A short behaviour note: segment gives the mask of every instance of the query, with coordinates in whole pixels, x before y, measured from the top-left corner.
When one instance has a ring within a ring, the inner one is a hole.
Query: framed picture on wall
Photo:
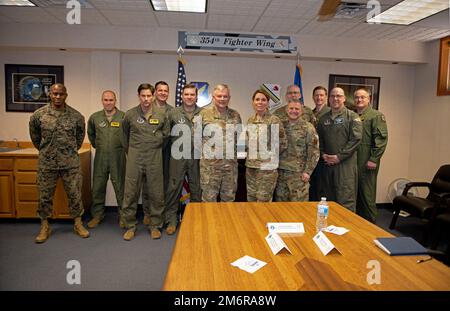
[[[355,76],[349,75],[345,75],[329,74],[329,91],[335,87],[339,87],[343,89],[346,95],[346,107],[352,110],[356,110],[353,100],[353,95],[355,91],[359,88],[364,88],[368,89],[371,94],[371,104],[374,109],[378,109],[379,105],[380,79],[380,77]]]
[[[439,96],[450,95],[450,36],[440,39],[440,52],[439,63],[438,78],[438,82],[437,95]]]
[[[49,92],[52,84],[57,83],[64,83],[64,66],[31,65],[11,64],[5,64],[5,100],[7,112],[32,112],[50,102]]]

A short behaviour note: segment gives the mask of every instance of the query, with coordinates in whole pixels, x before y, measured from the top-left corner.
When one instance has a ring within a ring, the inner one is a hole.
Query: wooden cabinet
[[[38,188],[36,183],[37,173],[38,153],[36,149],[28,148],[30,149],[23,149],[12,152],[0,153],[0,217],[33,218],[37,218],[38,196]],[[85,210],[89,209],[91,203],[90,184],[91,177],[90,164],[90,146],[86,146],[79,150],[83,178],[82,189],[82,199]],[[70,218],[67,196],[64,190],[62,180],[58,179],[53,202],[53,211],[52,218]]]

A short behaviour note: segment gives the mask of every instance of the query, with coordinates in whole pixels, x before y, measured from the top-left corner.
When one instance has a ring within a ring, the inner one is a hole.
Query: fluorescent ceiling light
[[[206,0],[150,0],[152,6],[155,11],[162,11],[183,12],[206,13]]]
[[[0,5],[13,6],[34,6],[36,5],[31,2],[26,0],[0,0]]]
[[[392,7],[380,14],[366,21],[369,23],[381,23],[405,25],[409,25],[413,23],[428,17],[439,12],[449,8],[450,0],[405,0]]]

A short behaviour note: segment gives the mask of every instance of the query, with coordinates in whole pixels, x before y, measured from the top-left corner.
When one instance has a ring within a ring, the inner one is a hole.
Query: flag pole
[[[182,45],[180,45],[177,50],[178,58],[179,61],[184,65],[185,65],[185,60],[183,59],[184,49],[180,46]]]

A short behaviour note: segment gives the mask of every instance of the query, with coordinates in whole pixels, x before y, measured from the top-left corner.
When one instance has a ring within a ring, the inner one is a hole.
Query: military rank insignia
[[[149,119],[149,124],[156,125],[158,125],[160,123],[159,120],[160,119]]]
[[[120,123],[118,122],[111,122],[111,127],[119,127],[120,125]]]

